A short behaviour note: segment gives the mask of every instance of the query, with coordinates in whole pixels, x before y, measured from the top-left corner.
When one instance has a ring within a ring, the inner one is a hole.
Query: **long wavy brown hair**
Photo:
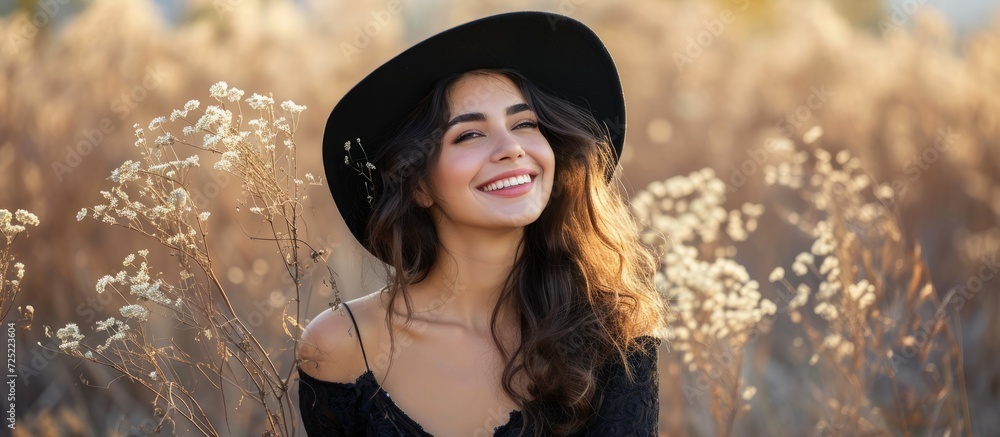
[[[445,124],[450,118],[447,101],[451,85],[466,74],[500,74],[512,80],[539,118],[540,129],[553,149],[557,166],[551,196],[539,219],[525,227],[518,257],[501,291],[500,298],[491,315],[491,336],[505,363],[502,375],[502,388],[520,407],[528,428],[535,429],[535,435],[566,435],[582,429],[595,414],[598,368],[618,359],[628,370],[627,354],[642,347],[641,336],[660,336],[668,315],[666,303],[653,284],[657,258],[639,241],[639,229],[618,189],[619,180],[607,128],[598,123],[589,111],[545,92],[513,69],[470,71],[442,80],[420,104],[380,154],[381,176],[369,229],[368,250],[386,262],[389,303],[385,322],[393,345],[393,315],[397,296],[402,294],[407,310],[406,323],[412,316],[412,306],[406,287],[423,279],[440,253],[434,225],[429,212],[416,203],[415,192],[438,156]],[[512,310],[519,320],[520,343],[513,351],[506,350],[497,333],[498,316]],[[513,382],[517,376],[525,379],[528,393],[518,393]]]

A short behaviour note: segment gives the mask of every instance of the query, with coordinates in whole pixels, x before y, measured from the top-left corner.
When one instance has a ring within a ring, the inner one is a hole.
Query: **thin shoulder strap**
[[[342,302],[342,305],[347,309],[355,328],[355,332],[357,333],[359,343],[361,347],[362,354],[366,365],[366,370],[370,371],[367,359],[365,353],[363,343],[361,340],[361,335],[354,317],[349,307],[346,302]]]

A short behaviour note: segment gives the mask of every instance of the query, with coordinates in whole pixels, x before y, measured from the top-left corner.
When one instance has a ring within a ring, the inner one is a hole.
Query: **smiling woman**
[[[335,201],[353,233],[387,268],[388,285],[382,290],[322,312],[306,327],[300,347],[300,412],[311,435],[593,435],[656,435],[658,408],[657,352],[667,307],[653,285],[654,258],[638,240],[636,225],[616,188],[615,168],[624,140],[623,125],[610,132],[603,120],[624,121],[624,102],[615,66],[599,38],[580,22],[552,14],[525,12],[488,17],[444,32],[417,45],[383,65],[355,86],[332,111],[324,139],[324,161]],[[360,159],[371,173],[349,171]],[[373,361],[365,351],[380,351]]]
[[[550,196],[555,166],[552,148],[539,129],[537,117],[512,81],[503,75],[481,71],[463,75],[452,84],[447,95],[449,114],[458,114],[446,124],[441,147],[428,179],[422,181],[417,194],[418,204],[429,209],[440,231],[463,226],[490,227],[502,231],[510,228],[519,232],[539,217]],[[464,112],[463,103],[476,98],[476,112]]]

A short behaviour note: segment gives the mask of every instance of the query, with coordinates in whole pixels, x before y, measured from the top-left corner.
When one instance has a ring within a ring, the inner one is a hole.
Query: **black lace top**
[[[380,387],[364,356],[367,370],[352,384],[319,380],[299,370],[300,382],[299,391],[300,411],[308,436],[351,436],[384,437],[410,436],[433,437],[396,405],[385,390]],[[599,375],[603,397],[596,415],[585,430],[574,435],[581,436],[656,436],[658,426],[658,391],[657,348],[661,341],[653,337],[640,337],[640,341],[647,348],[629,355],[628,360],[635,374],[634,382],[630,384],[622,363],[613,363],[599,370]],[[532,430],[527,428],[520,411],[512,411],[506,424],[494,428],[493,437],[514,437],[524,430],[523,435],[533,436]]]

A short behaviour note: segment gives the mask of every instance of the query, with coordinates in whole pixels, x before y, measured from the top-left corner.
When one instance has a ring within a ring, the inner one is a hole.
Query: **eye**
[[[518,123],[514,126],[514,129],[531,128],[536,128],[539,126],[538,125],[537,121],[531,120],[525,120]]]
[[[457,144],[469,139],[478,137],[483,135],[481,132],[475,131],[466,131],[456,137],[452,142],[453,144]]]

